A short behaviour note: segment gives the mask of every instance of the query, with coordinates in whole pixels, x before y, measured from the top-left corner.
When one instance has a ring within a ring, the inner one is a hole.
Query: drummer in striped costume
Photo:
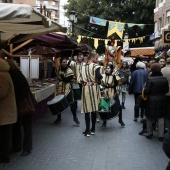
[[[84,132],[83,133],[84,136],[87,136],[94,135],[95,131],[96,117],[96,111],[98,111],[98,107],[100,100],[100,90],[97,83],[98,83],[98,80],[102,78],[101,74],[100,73],[100,67],[97,63],[96,65],[98,55],[95,53],[90,53],[90,54],[88,57],[88,61],[86,65],[82,66],[82,69],[79,75],[78,76],[78,82],[81,83],[82,83],[82,87],[81,106],[81,112],[84,113],[85,113],[85,118],[86,128]],[[92,126],[90,130],[90,127],[90,114],[91,112]]]
[[[118,83],[117,79],[116,81],[116,77],[114,74],[114,76],[112,75],[113,69],[114,68],[113,65],[107,65],[105,73],[106,74],[102,74],[102,78],[103,77],[101,81],[101,85],[102,85],[104,89],[103,94],[104,92],[103,97],[107,98],[111,100],[114,99],[116,92],[115,94],[116,90],[116,87]],[[106,119],[105,121],[104,119],[103,124],[102,126],[106,126]]]
[[[59,94],[64,94],[66,97],[71,90],[72,93],[72,84],[74,77],[73,71],[69,68],[67,62],[67,58],[64,58],[64,56],[61,60],[61,66],[59,71],[57,75],[58,80],[59,80],[57,84],[56,93]],[[70,108],[73,115],[73,119],[76,124],[78,125],[80,124],[76,114],[76,109],[74,105],[74,102],[72,103],[70,103]],[[57,118],[54,123],[57,124],[62,122],[61,118],[61,114],[58,114]],[[72,99],[70,100],[74,101],[73,97],[73,96],[72,94]]]
[[[118,82],[115,93],[115,95],[114,99],[117,104],[119,107],[119,117],[118,121],[121,125],[121,127],[125,127],[125,125],[122,118],[122,107],[120,103],[119,94],[118,96],[117,88],[120,84],[120,81],[121,79],[118,71],[117,68],[114,68],[113,73],[112,71],[112,75],[116,77],[116,79]],[[108,62],[107,66],[108,65],[112,65],[112,62]]]

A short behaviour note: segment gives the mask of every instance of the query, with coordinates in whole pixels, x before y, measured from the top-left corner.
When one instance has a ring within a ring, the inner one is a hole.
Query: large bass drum
[[[67,93],[66,98],[69,103],[69,104],[74,102],[74,98],[73,91],[71,90]]]
[[[50,110],[53,115],[57,115],[64,111],[69,106],[69,102],[67,100],[64,96],[65,95],[60,94],[62,95],[59,95],[55,96],[52,100],[47,102],[47,104]]]
[[[118,116],[119,112],[119,107],[115,101],[116,100],[111,100],[103,98],[102,97],[99,105],[99,109],[98,111],[100,115],[100,117],[102,120],[106,120],[114,118]]]

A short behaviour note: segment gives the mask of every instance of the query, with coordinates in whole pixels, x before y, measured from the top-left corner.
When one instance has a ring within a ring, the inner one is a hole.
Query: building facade
[[[68,27],[69,26],[69,22],[67,17],[65,15],[66,12],[63,7],[67,2],[67,0],[13,0],[13,3],[20,4],[27,4],[32,6],[36,9],[40,11],[42,5],[42,9],[44,9],[44,6],[48,12],[49,11],[51,19],[58,23],[59,24],[64,27]]]
[[[156,0],[156,6],[154,10],[154,24],[155,22],[154,28],[154,32],[151,36],[150,34],[150,40],[153,41],[154,45],[156,50],[159,50],[170,47],[170,43],[164,43],[164,39],[163,35],[165,30],[169,31],[170,33],[170,0]]]

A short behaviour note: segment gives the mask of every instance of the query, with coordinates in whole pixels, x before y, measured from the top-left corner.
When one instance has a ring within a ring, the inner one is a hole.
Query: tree
[[[99,38],[107,38],[108,25],[104,27],[105,26],[100,26],[89,23],[90,17],[90,16],[94,16],[100,18],[112,21],[119,21],[127,23],[147,24],[142,30],[139,26],[135,26],[131,28],[127,28],[127,26],[126,25],[126,30],[129,34],[129,38],[133,38],[152,34],[154,31],[154,22],[153,18],[154,14],[153,11],[155,7],[155,1],[151,0],[92,0],[94,1],[88,0],[68,0],[68,4],[63,7],[68,11],[67,15],[69,15],[69,10],[73,9],[77,12],[78,16],[78,24],[74,27],[76,27],[76,32],[81,35],[94,37]],[[143,44],[130,44],[130,47],[137,46],[149,46],[149,35],[145,40]],[[119,38],[116,34],[115,37],[116,39],[120,39]]]

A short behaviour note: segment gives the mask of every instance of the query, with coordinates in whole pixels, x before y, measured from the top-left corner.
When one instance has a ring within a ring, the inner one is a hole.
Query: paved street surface
[[[84,115],[80,113],[80,103],[79,101],[78,116],[81,123],[80,127],[77,127],[72,120],[72,116],[69,107],[62,115],[63,121],[64,122],[58,125],[52,124],[56,117],[54,116],[48,111],[37,121],[33,124],[33,149],[32,154],[24,157],[19,155],[22,153],[11,154],[11,162],[8,164],[0,164],[0,170],[165,170],[168,160],[163,151],[162,150],[162,144],[158,140],[158,132],[154,132],[154,136],[152,140],[148,140],[143,136],[138,135],[142,128],[142,124],[138,122],[133,122],[133,107],[134,105],[133,96],[127,96],[126,108],[123,112],[123,118],[126,125],[125,128],[121,128],[117,118],[108,121],[107,127],[101,127],[101,122],[96,124],[96,135],[89,137],[81,135],[85,128]]]

